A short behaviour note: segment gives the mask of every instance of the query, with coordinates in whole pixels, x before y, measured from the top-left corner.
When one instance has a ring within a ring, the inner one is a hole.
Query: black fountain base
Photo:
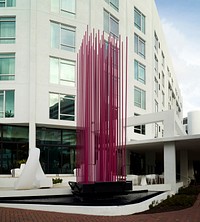
[[[79,183],[70,181],[69,184],[71,188],[73,194],[78,197],[82,199],[96,199],[100,198],[100,199],[104,198],[108,198],[119,195],[125,195],[130,193],[131,190],[132,192],[132,181],[127,181],[107,182],[101,182],[87,183],[89,184],[83,183]]]

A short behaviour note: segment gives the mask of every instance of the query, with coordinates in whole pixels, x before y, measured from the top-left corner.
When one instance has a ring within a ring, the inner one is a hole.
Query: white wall
[[[154,0],[134,0],[120,1],[119,12],[115,10],[104,1],[82,0],[77,0],[76,8],[77,12],[75,18],[60,14],[51,12],[50,1],[32,0],[30,1],[22,0],[17,2],[16,8],[4,8],[0,9],[1,15],[16,15],[17,24],[16,37],[16,44],[8,45],[0,45],[0,52],[16,52],[16,78],[14,82],[8,81],[0,83],[0,89],[16,89],[15,108],[15,118],[5,119],[1,119],[1,123],[23,123],[35,125],[55,127],[75,127],[76,123],[71,121],[49,120],[49,92],[63,93],[76,95],[76,87],[67,87],[49,83],[49,57],[53,56],[67,59],[76,60],[76,53],[74,53],[62,50],[52,49],[50,45],[50,21],[54,21],[69,25],[76,27],[76,48],[78,50],[87,27],[92,31],[93,29],[103,31],[103,10],[106,9],[115,17],[119,20],[120,25],[119,30],[123,40],[128,36],[128,95],[128,117],[133,116],[135,112],[141,115],[154,112],[154,102],[155,97],[159,103],[159,111],[168,110],[168,81],[167,66],[170,68],[174,82],[173,87],[177,89],[179,94],[179,89],[176,82],[170,57],[168,54],[167,48],[159,18],[155,5]],[[161,88],[165,93],[166,98],[164,108],[161,104],[161,96],[156,98],[154,92],[154,30],[156,30],[161,47],[158,54],[159,66],[160,74],[163,69],[165,76],[165,89],[161,84],[161,78],[159,81]],[[146,85],[142,84],[134,79],[134,58],[146,66]],[[146,91],[146,110],[134,106],[134,85]],[[134,52],[134,32],[146,41],[146,59],[142,58]],[[134,26],[134,6],[146,16],[146,33],[144,34]],[[146,128],[146,136],[142,135],[134,134],[134,129],[129,129],[127,135],[128,140],[135,139],[145,139],[154,137],[154,125],[148,125]],[[166,63],[164,70],[161,65],[161,51],[164,52]],[[181,102],[181,97],[178,94],[177,100]],[[162,132],[158,135],[162,137]],[[161,129],[162,131],[162,124],[160,124]]]

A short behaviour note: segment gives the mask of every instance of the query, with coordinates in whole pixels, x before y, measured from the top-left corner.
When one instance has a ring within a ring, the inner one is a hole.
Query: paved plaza
[[[70,214],[50,212],[27,210],[9,208],[5,208],[1,207],[0,210],[0,222],[200,222],[200,193],[195,203],[192,207],[191,207],[184,210],[168,212],[163,213],[147,214],[141,214],[125,216],[115,216],[111,217],[105,216],[94,216],[84,215]]]

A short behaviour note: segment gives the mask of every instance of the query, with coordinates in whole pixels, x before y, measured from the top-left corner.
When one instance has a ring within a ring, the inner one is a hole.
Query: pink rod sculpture
[[[127,38],[126,41],[126,53],[124,56],[123,47],[123,43],[120,38],[116,39],[110,36],[106,42],[103,34],[93,32],[90,35],[87,30],[84,36],[77,58],[77,69],[78,73],[77,90],[77,149],[77,182],[82,183],[107,182],[122,181],[126,181],[126,135],[127,91]]]

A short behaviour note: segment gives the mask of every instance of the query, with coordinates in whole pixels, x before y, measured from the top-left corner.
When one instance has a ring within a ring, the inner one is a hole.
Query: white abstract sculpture
[[[11,173],[13,177],[19,177],[21,174],[25,166],[24,162],[23,164],[20,165],[20,168],[11,169]]]
[[[25,166],[20,176],[15,183],[14,187],[16,188],[14,189],[29,189],[38,188],[51,187],[53,186],[52,179],[46,177],[41,167],[39,160],[40,153],[40,149],[36,148],[32,148],[29,153],[29,156]]]

